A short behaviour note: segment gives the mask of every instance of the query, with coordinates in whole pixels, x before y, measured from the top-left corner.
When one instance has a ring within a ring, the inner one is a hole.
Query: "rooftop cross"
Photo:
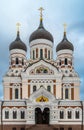
[[[67,24],[63,24],[64,28],[64,32],[66,32],[66,30]]]
[[[41,7],[39,8],[40,14],[40,20],[44,19],[43,18],[42,15],[43,17],[42,11],[45,10]]]
[[[20,23],[18,23],[16,24],[17,30],[18,33],[19,31],[19,27],[21,26]]]

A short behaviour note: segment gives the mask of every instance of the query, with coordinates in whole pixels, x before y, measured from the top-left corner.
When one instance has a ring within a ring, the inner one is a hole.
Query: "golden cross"
[[[64,32],[66,32],[66,30],[67,24],[65,23],[63,24],[64,28]]]
[[[17,31],[19,31],[19,27],[22,25],[18,22],[16,25],[17,29]]]
[[[44,10],[41,6],[39,9],[40,13],[40,16],[41,20],[43,15],[42,12]]]

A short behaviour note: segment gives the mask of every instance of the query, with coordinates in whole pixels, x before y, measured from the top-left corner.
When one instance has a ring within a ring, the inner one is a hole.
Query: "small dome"
[[[19,31],[18,30],[16,40],[11,43],[9,47],[9,50],[16,49],[21,49],[27,52],[27,48],[25,44],[25,43],[22,42],[19,35]]]
[[[30,42],[37,39],[46,39],[51,41],[52,43],[53,41],[53,37],[50,32],[47,31],[43,26],[42,20],[40,20],[40,24],[37,30],[33,32],[30,36],[29,41]]]
[[[72,43],[67,40],[66,36],[66,32],[64,32],[64,36],[62,41],[58,44],[56,48],[56,52],[60,51],[61,50],[68,49],[74,51],[74,48]]]

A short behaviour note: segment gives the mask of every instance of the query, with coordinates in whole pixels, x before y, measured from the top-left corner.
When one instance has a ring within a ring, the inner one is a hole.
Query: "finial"
[[[16,24],[17,30],[17,36],[16,40],[19,40],[20,39],[19,34],[20,32],[19,31],[20,23],[18,23]]]
[[[43,16],[42,11],[45,10],[41,7],[39,8],[40,14],[40,20],[42,21],[43,20]]]
[[[19,22],[16,24],[17,28],[17,32],[19,32],[19,27],[21,26]]]
[[[64,32],[66,32],[66,30],[67,24],[65,23],[63,24],[64,28]]]

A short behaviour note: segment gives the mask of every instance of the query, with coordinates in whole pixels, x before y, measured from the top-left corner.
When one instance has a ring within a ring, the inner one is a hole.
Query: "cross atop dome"
[[[43,20],[43,14],[42,13],[44,9],[42,8],[44,7],[40,7],[38,10],[40,11],[40,20]]]
[[[67,24],[65,23],[63,24],[64,28],[64,32],[66,32]]]
[[[16,24],[17,30],[18,33],[19,31],[21,24],[19,22]]]

